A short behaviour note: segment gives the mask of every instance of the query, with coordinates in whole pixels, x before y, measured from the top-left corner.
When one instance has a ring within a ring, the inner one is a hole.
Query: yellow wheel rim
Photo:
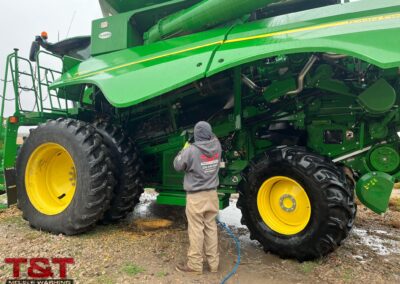
[[[306,227],[310,220],[311,214],[311,206],[310,201],[306,192],[302,186],[294,180],[290,178],[282,176],[276,176],[270,178],[263,183],[258,191],[257,200],[258,209],[264,223],[274,231],[281,234],[288,235],[293,235],[299,233]]]
[[[29,158],[25,173],[25,185],[28,197],[34,207],[40,212],[46,215],[55,215],[64,211],[71,202],[74,196],[76,188],[76,174],[75,165],[72,158],[66,149],[60,145],[55,143],[45,143],[35,149]]]

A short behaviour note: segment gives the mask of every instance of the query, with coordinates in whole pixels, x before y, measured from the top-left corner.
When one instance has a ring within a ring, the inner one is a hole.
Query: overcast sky
[[[14,46],[21,49],[21,55],[28,56],[29,49],[35,35],[39,35],[43,31],[48,31],[50,42],[57,42],[59,32],[60,39],[65,39],[72,18],[75,12],[75,16],[70,29],[69,37],[80,35],[90,35],[92,20],[102,17],[100,8],[97,0],[14,0],[10,1],[4,0],[0,0],[0,33],[1,37],[0,52],[0,63],[3,68],[6,55],[13,51]]]
[[[6,0],[0,0],[0,33],[1,37],[0,44],[0,78],[4,78],[5,60],[7,55],[12,52],[15,47],[20,49],[20,55],[24,57],[28,57],[31,43],[34,39],[35,35],[39,35],[43,31],[49,32],[49,42],[57,42],[59,33],[60,40],[65,39],[72,19],[74,17],[68,37],[83,35],[90,35],[91,31],[91,21],[102,17],[100,7],[97,0],[14,0],[10,1]],[[0,95],[3,92],[1,83]],[[7,115],[12,114],[7,110]]]

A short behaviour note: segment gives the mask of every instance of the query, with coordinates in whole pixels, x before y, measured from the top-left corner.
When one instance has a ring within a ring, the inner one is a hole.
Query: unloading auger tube
[[[161,40],[181,35],[189,34],[195,32],[204,30],[211,27],[237,19],[244,15],[266,6],[269,4],[282,1],[272,0],[204,0],[196,5],[184,10],[178,12],[161,20],[147,32],[144,35],[145,43],[149,44]]]

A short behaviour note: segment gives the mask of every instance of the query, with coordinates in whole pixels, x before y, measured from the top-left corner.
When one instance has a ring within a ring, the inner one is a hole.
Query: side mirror
[[[36,39],[34,42],[33,40],[31,47],[29,57],[30,61],[35,62],[36,60],[36,56],[37,54],[40,50],[40,44]]]

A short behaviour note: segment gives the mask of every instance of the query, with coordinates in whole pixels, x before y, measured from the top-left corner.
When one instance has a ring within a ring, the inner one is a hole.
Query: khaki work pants
[[[186,214],[188,221],[188,232],[190,245],[188,252],[188,267],[199,272],[203,271],[203,248],[209,266],[211,270],[217,270],[219,264],[218,241],[218,234],[216,221],[216,217],[219,211],[219,205],[218,196],[216,190],[211,191],[205,191],[191,194],[187,194]]]

